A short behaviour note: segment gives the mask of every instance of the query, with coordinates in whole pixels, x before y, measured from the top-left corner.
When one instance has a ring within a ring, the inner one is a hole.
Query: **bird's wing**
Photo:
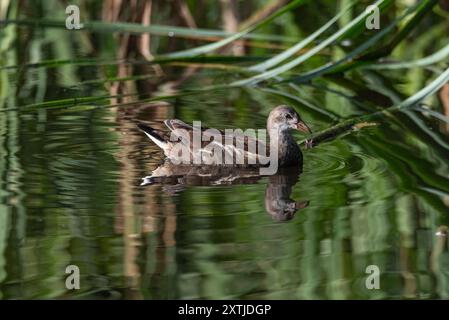
[[[168,119],[164,121],[164,123],[170,131],[167,134],[168,140],[172,142],[178,141],[183,144],[187,146],[192,139],[193,135],[193,127],[189,125],[178,119]],[[186,140],[188,137],[189,141]]]
[[[228,157],[229,159],[233,159],[234,163],[238,159],[243,159],[244,163],[238,163],[241,164],[268,164],[269,160],[269,150],[266,149],[266,144],[262,141],[251,135],[244,135],[233,133],[225,133],[217,129],[216,134],[211,135],[215,137],[209,141],[203,141],[201,152],[211,153],[211,147],[216,151],[223,150],[225,158],[218,158],[224,160]]]
[[[178,119],[168,119],[164,121],[164,122],[167,127],[170,131],[170,133],[174,135],[177,139],[178,138],[187,134],[189,135],[190,141],[193,141],[193,137],[194,127],[193,127]],[[202,134],[207,130],[211,128],[206,127],[201,127],[201,132]],[[215,129],[219,136],[224,136],[223,132],[217,129]],[[201,144],[204,144],[203,140]],[[214,134],[214,139],[216,135]],[[202,137],[200,137],[201,139],[202,141]]]
[[[243,155],[245,163],[258,163],[260,159],[260,154],[265,159],[269,159],[269,152],[266,148],[265,143],[250,135],[244,135],[243,146],[242,149],[237,141],[243,137],[232,133],[226,133],[221,130],[213,129],[214,132],[209,131],[209,141],[201,141],[201,149],[196,151],[209,153],[211,152],[210,148],[212,147],[216,150],[222,149],[226,153],[230,155]],[[166,119],[164,122],[167,127],[176,138],[178,138],[188,133],[191,142],[193,141],[193,127],[178,119]],[[201,127],[202,134],[203,132],[211,128]],[[232,145],[228,143],[232,141]],[[194,146],[191,143],[191,148]],[[252,147],[250,151],[250,146]]]
[[[193,127],[178,119],[168,119],[164,121],[164,123],[172,132],[180,129],[189,131],[193,130]]]
[[[230,134],[223,134],[223,143],[222,147],[224,151],[230,155],[241,156],[243,155],[244,160],[247,165],[249,163],[254,164],[258,163],[261,159],[260,157],[262,156],[266,162],[269,156],[269,151],[265,149],[267,148],[264,142],[251,135],[245,135],[243,136],[232,133]],[[232,141],[232,144],[227,143],[227,141]]]

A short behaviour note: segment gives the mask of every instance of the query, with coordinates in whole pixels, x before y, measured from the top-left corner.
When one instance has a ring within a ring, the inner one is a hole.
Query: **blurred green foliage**
[[[26,298],[126,298],[130,299],[203,298],[328,299],[449,298],[447,238],[434,236],[439,226],[448,224],[449,203],[448,124],[424,112],[411,109],[385,117],[380,124],[306,150],[304,171],[291,196],[311,203],[289,223],[276,223],[266,214],[264,206],[265,178],[256,184],[212,187],[189,187],[171,196],[162,186],[138,187],[139,179],[156,167],[161,157],[134,128],[134,119],[158,122],[169,116],[187,121],[202,120],[210,127],[264,128],[266,116],[274,105],[284,103],[294,106],[315,131],[398,104],[428,85],[448,67],[446,55],[434,57],[423,67],[418,61],[446,48],[448,41],[448,13],[435,1],[382,1],[381,30],[366,30],[362,20],[303,62],[256,84],[231,85],[259,74],[250,68],[288,50],[331,20],[351,1],[307,1],[271,21],[266,14],[257,20],[262,27],[246,34],[246,22],[269,6],[283,1],[231,1],[236,7],[234,18],[241,30],[224,30],[223,8],[218,1],[138,1],[136,6],[111,7],[111,1],[71,1],[80,6],[84,29],[71,32],[64,27],[66,1],[8,1],[2,4],[0,38],[0,297],[5,299]],[[277,67],[302,57],[354,21],[372,1],[357,1],[331,27]],[[243,55],[234,54],[235,43],[196,54],[171,55],[226,39],[243,30],[238,45],[243,46]],[[79,265],[82,275],[80,291],[66,291],[64,269],[69,264]],[[366,266],[376,264],[382,272],[380,290],[365,289]],[[448,115],[448,105],[434,93],[423,100],[433,111]],[[297,78],[324,67],[329,68],[304,82]],[[151,22],[145,27],[143,11],[151,3]],[[392,29],[376,41],[372,38],[390,24]],[[395,62],[397,69],[386,68],[386,60]],[[350,55],[366,44],[365,50]],[[398,19],[410,7],[410,14]],[[182,8],[189,10],[193,23]]]

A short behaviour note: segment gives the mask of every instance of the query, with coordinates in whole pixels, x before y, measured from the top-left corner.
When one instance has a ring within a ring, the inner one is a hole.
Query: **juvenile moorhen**
[[[294,109],[285,105],[279,105],[271,111],[267,120],[267,129],[270,140],[270,144],[277,143],[278,149],[278,167],[302,166],[303,157],[300,148],[291,134],[289,130],[293,129],[308,133],[312,132]],[[183,143],[182,137],[187,133],[189,136],[189,141],[193,141],[193,136],[194,128],[180,120],[176,119],[169,119],[164,121],[170,132],[162,132],[141,123],[138,124],[138,128],[144,132],[150,139],[164,151],[165,156],[171,160],[177,160],[180,164],[179,157],[179,148],[175,147],[177,143]],[[254,160],[258,158],[267,160],[268,155],[260,152],[260,147],[265,148],[265,144],[250,137],[245,138],[243,149],[238,144],[226,145],[225,141],[236,141],[239,137],[227,134],[214,128],[212,133],[214,154],[216,150],[220,151],[224,154],[229,153],[234,155],[239,154],[243,154],[244,160],[244,164],[258,163]],[[211,151],[204,148],[212,142],[209,141],[201,142],[201,148],[193,148],[193,143],[189,144],[188,149],[193,159],[203,157],[205,153],[210,157]],[[251,142],[260,143],[256,153],[248,151],[248,144]],[[208,163],[215,165],[224,165],[225,156],[220,156],[218,161]],[[170,140],[170,135],[182,140],[176,141]],[[201,128],[203,133],[207,128]],[[233,156],[234,162],[237,157]]]

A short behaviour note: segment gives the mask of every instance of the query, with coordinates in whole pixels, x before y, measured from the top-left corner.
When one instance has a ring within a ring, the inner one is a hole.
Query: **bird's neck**
[[[269,130],[270,143],[276,143],[278,148],[278,161],[281,166],[294,165],[298,163],[302,157],[300,149],[295,140],[289,131],[285,130],[281,131],[276,129]]]
[[[282,130],[282,131],[278,129],[271,129],[269,132],[270,140],[271,140],[278,143],[279,144],[287,144],[294,143],[296,144],[294,139],[293,137],[288,130]]]

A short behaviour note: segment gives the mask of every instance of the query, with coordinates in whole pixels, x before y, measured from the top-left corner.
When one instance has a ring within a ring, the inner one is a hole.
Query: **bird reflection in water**
[[[297,168],[281,168],[276,174],[268,177],[268,182],[265,194],[265,206],[266,210],[272,217],[275,221],[287,221],[292,219],[297,211],[305,208],[309,205],[309,201],[296,201],[290,198],[292,192],[292,188],[299,180],[300,170]]]
[[[175,165],[167,160],[153,171],[151,176],[144,177],[141,186],[160,184],[164,186],[163,190],[171,195],[181,191],[187,186],[211,186],[224,185],[255,184],[263,178],[267,178],[268,181],[265,193],[265,208],[268,214],[276,221],[282,222],[290,220],[294,217],[297,211],[305,208],[309,205],[309,201],[296,201],[290,198],[293,186],[299,181],[301,169],[296,167],[286,168],[280,168],[275,175],[267,176],[262,176],[259,172],[259,168],[238,168],[231,166],[205,166]]]

